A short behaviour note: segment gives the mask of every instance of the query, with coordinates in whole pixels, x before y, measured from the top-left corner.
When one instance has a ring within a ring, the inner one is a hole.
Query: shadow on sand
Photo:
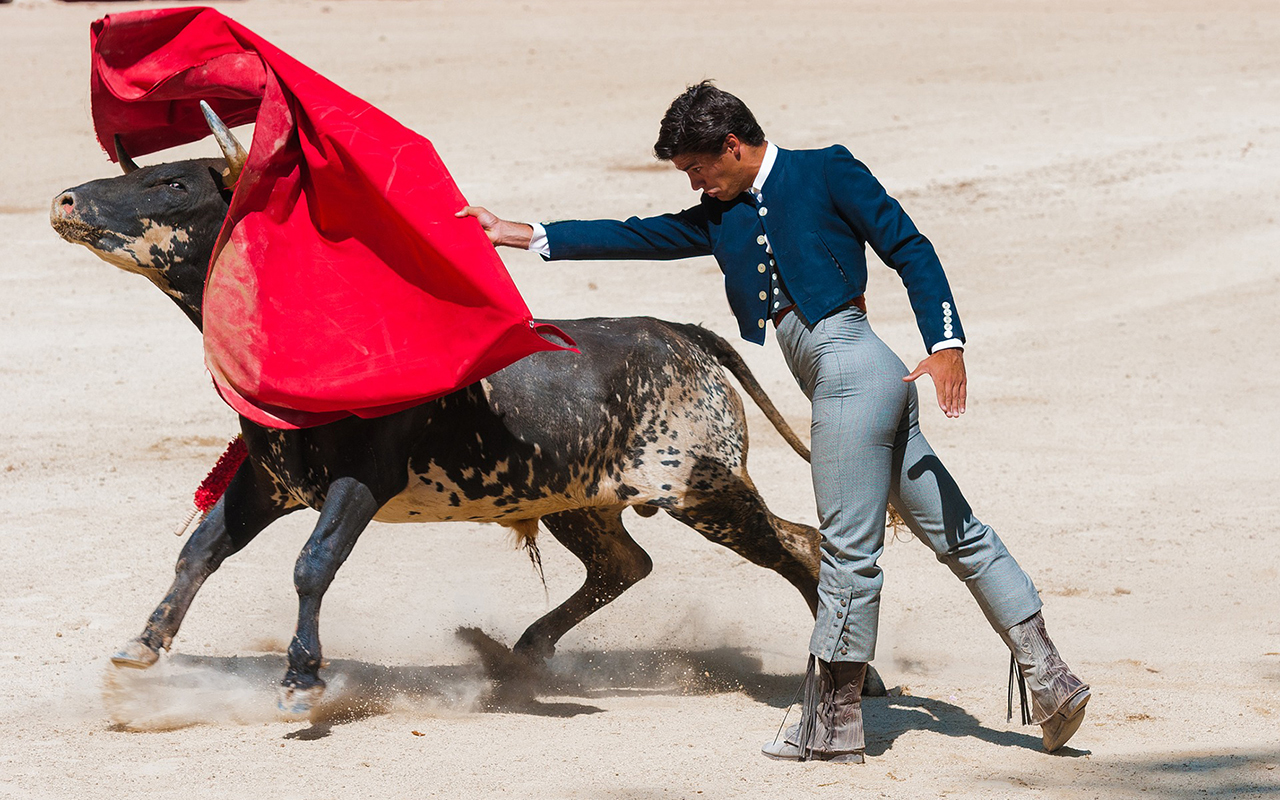
[[[604,711],[589,700],[610,697],[660,695],[700,695],[738,692],[780,711],[793,703],[804,675],[764,673],[761,659],[740,648],[588,651],[562,652],[545,665],[533,665],[515,656],[506,647],[477,629],[462,629],[458,635],[477,652],[478,662],[465,664],[384,666],[351,659],[331,659],[322,670],[329,689],[308,717],[309,726],[287,733],[286,738],[303,741],[322,739],[336,726],[406,708],[447,713],[513,713],[565,718]],[[116,731],[167,730],[200,724],[251,723],[281,719],[274,712],[275,690],[286,668],[283,654],[223,657],[175,654],[147,671],[109,669],[106,698]],[[956,705],[924,697],[866,697],[867,753],[874,756],[889,750],[899,735],[911,730],[929,730],[956,737],[975,737],[999,746],[1039,749],[1039,734],[990,729]],[[1061,754],[1081,755],[1068,747]]]
[[[1073,796],[1112,797],[1121,799],[1157,797],[1178,800],[1209,797],[1222,798],[1280,798],[1280,747],[1262,748],[1223,744],[1211,751],[1197,750],[1114,757],[1100,753],[1087,768],[1076,771],[1040,775],[1041,788]]]
[[[987,727],[961,707],[947,702],[925,697],[899,696],[864,700],[864,714],[866,733],[866,751],[868,756],[878,756],[891,749],[898,736],[909,731],[930,731],[953,737],[975,738],[997,746],[1041,750],[1042,744],[1039,727],[1029,726],[1016,730],[1004,730]],[[1087,755],[1089,752],[1064,746],[1053,755],[1072,757]]]
[[[380,665],[352,659],[329,659],[322,670],[328,688],[307,718],[312,726],[289,734],[289,739],[310,740],[323,738],[333,726],[403,710],[450,714],[482,712],[513,713],[564,718],[604,711],[590,699],[623,696],[706,694],[742,691],[762,701],[785,707],[801,677],[764,674],[760,660],[740,649],[583,651],[559,653],[547,665],[535,665],[514,656],[508,648],[473,628],[458,633],[479,655],[472,663],[433,665]],[[226,657],[172,654],[145,671],[107,666],[102,697],[115,731],[171,730],[201,724],[253,724],[283,719],[276,711],[277,687],[287,668],[284,653]]]

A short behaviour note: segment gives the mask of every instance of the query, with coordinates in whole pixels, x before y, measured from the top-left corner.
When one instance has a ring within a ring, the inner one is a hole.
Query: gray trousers
[[[917,387],[901,380],[908,372],[902,361],[875,335],[861,309],[848,308],[807,327],[794,312],[785,317],[775,333],[789,368],[812,403],[811,466],[822,539],[818,611],[809,651],[824,661],[872,661],[875,651],[883,574],[877,562],[884,548],[886,504],[891,501],[914,534],[967,585],[992,626],[1000,633],[1037,613],[1042,603],[1033,584],[992,529],[975,518],[960,490],[919,430]]]

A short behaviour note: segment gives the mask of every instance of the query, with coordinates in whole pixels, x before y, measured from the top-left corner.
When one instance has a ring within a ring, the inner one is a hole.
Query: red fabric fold
[[[218,12],[204,7],[137,11],[107,16],[92,24],[92,110],[97,137],[114,161],[113,136],[119,134],[127,152],[138,156],[210,136],[198,103],[204,99],[229,126],[256,122],[252,145],[208,271],[203,306],[205,360],[219,394],[232,408],[257,423],[278,428],[309,427],[353,414],[376,417],[455,391],[536,351],[572,349],[572,340],[552,326],[537,324],[476,219],[453,217],[466,202],[431,143]]]

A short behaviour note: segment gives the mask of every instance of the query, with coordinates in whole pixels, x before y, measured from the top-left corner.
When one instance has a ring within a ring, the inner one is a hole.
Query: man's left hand
[[[923,375],[928,373],[934,382],[939,406],[949,418],[958,418],[965,410],[967,381],[962,348],[951,348],[941,350],[928,356],[909,374],[902,379],[911,383]]]

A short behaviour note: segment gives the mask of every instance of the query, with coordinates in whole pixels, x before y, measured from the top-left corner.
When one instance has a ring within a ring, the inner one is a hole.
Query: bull
[[[248,454],[218,502],[180,550],[173,583],[138,635],[111,657],[117,667],[148,668],[168,649],[203,582],[272,522],[305,506],[319,511],[319,520],[296,562],[294,581],[300,605],[278,703],[289,714],[306,714],[324,692],[318,616],[322,597],[369,522],[488,521],[508,526],[528,545],[535,546],[539,522],[585,566],[587,576],[579,590],[528,627],[513,647],[513,659],[534,669],[550,657],[563,634],[650,573],[653,561],[624,528],[622,513],[629,507],[646,516],[663,511],[711,540],[782,576],[799,590],[812,613],[816,609],[820,535],[812,528],[771,514],[746,471],[748,441],[742,402],[726,378],[729,371],[799,455],[809,455],[730,344],[702,327],[647,318],[555,320],[581,347],[581,353],[539,352],[452,394],[376,419],[349,418],[307,429],[281,431],[239,419]],[[124,175],[85,183],[59,194],[52,203],[51,224],[66,241],[83,245],[110,264],[148,278],[199,328],[206,269],[246,154],[229,131],[206,107],[206,115],[225,156],[138,167],[115,141]]]

